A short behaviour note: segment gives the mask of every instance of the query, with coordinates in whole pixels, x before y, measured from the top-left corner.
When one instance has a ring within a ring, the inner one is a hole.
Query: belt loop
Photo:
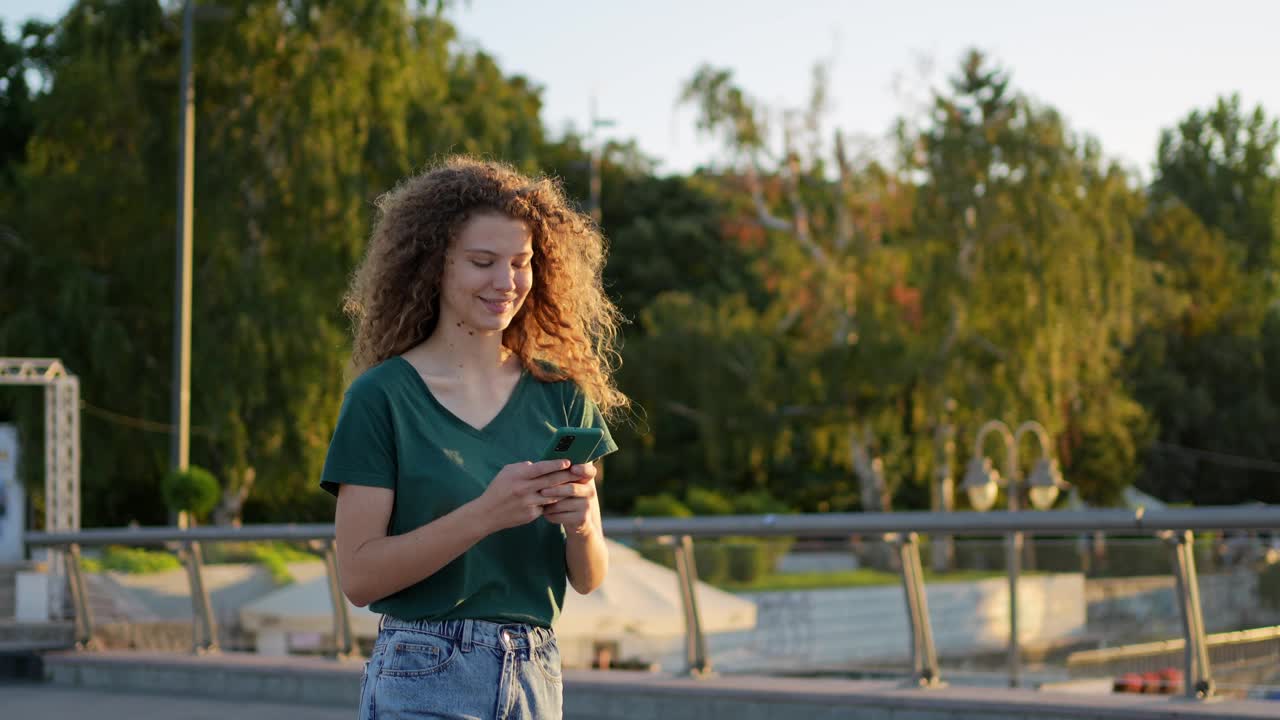
[[[462,626],[461,649],[463,653],[469,653],[472,649],[473,619],[465,619]]]

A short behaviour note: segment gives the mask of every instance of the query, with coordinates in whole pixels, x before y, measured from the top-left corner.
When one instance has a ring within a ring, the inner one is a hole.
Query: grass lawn
[[[294,581],[288,570],[288,563],[317,562],[322,558],[284,542],[244,542],[240,543],[205,543],[204,548],[204,558],[206,566],[227,563],[247,563],[264,565],[277,585],[285,585]],[[95,557],[81,557],[81,567],[88,572],[113,571],[134,574],[146,574],[181,569],[183,564],[175,554],[166,550],[117,546],[107,546]]]

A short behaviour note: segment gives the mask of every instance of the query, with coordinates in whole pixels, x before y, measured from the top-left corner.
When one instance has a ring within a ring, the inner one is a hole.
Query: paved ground
[[[143,720],[162,717],[166,720],[282,720],[299,716],[299,707],[291,705],[261,702],[236,702],[211,699],[139,694],[123,694],[31,684],[0,683],[0,704],[5,718],[40,720]],[[356,708],[331,708],[308,706],[303,713],[308,720],[353,720],[356,716]]]

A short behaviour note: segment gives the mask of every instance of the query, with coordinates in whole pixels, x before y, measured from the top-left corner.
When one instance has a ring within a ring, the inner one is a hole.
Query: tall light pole
[[[192,59],[194,36],[195,0],[186,0],[183,13],[180,107],[180,140],[178,176],[177,242],[174,309],[174,355],[172,403],[173,431],[171,438],[171,465],[174,470],[187,470],[189,462],[191,306],[192,286],[192,242],[194,151],[194,83],[192,73]]]
[[[937,468],[937,481],[933,489],[931,509],[936,512],[954,512],[954,487],[955,427],[950,419],[956,408],[956,401],[949,397],[944,403],[942,412],[935,430],[935,453]],[[952,569],[954,565],[954,543],[951,535],[943,535],[934,537],[932,559],[934,572],[942,572]]]
[[[590,101],[590,117],[588,129],[588,141],[590,156],[589,201],[589,212],[594,221],[599,225],[602,219],[601,204],[601,170],[602,154],[600,144],[596,139],[595,131],[599,128],[611,127],[615,124],[613,120],[598,118],[597,113],[596,100],[594,94]]]
[[[1020,510],[1020,496],[1023,485],[1018,455],[1020,439],[1029,431],[1039,441],[1040,457],[1026,483],[1031,502],[1038,509],[1049,509],[1053,504],[1061,488],[1067,487],[1052,455],[1052,445],[1047,431],[1036,421],[1025,421],[1013,432],[1002,421],[990,420],[980,428],[963,484],[971,504],[979,513],[988,510],[994,504],[1000,484],[1006,487],[1009,512]],[[1015,531],[1008,536],[1007,545],[1010,627],[1008,651],[1009,680],[1011,688],[1020,686],[1020,649],[1018,637],[1018,614],[1017,589],[1024,535]],[[993,466],[989,458],[984,456],[984,441],[991,432],[998,432],[1005,444],[1004,478]]]

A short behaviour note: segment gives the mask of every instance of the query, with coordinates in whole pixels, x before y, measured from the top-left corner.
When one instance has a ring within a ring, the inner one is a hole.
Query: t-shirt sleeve
[[[346,393],[324,463],[320,484],[323,489],[337,496],[340,484],[347,484],[396,489],[397,466],[391,409],[385,395],[373,388],[353,387]]]
[[[568,421],[572,426],[590,428],[599,428],[603,431],[601,440],[593,452],[589,462],[593,462],[618,450],[618,446],[615,442],[601,412],[594,402],[588,397],[575,384],[571,383],[573,396],[568,411]]]

